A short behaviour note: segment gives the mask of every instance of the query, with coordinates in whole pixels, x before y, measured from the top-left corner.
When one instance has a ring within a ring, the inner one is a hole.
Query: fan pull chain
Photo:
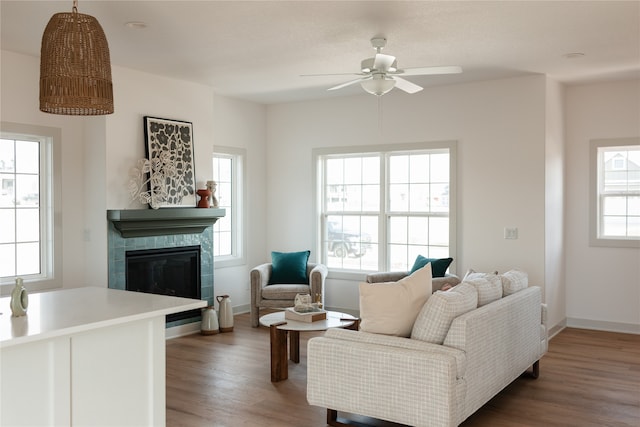
[[[382,137],[383,131],[383,121],[382,100],[383,96],[377,96],[378,110],[378,123],[379,133]]]

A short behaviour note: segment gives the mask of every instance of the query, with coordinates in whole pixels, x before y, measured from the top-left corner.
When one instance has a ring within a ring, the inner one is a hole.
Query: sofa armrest
[[[467,384],[467,398],[465,404],[465,418],[474,412],[501,390],[522,374],[530,366],[542,357],[540,342],[541,314],[541,291],[539,287],[532,286],[454,318],[443,344],[464,351],[467,356],[467,368],[465,377]]]
[[[547,326],[548,318],[548,311],[547,304],[543,303],[541,305],[541,316],[540,339],[540,350],[541,354],[547,353],[548,349],[548,343],[549,339],[548,334],[548,324]]]
[[[315,264],[309,273],[309,283],[311,290],[312,298],[315,302],[315,295],[320,294],[322,299],[321,301],[324,305],[324,285],[326,278],[328,274],[328,268],[323,264]]]
[[[452,287],[457,285],[461,283],[461,279],[456,275],[446,273],[444,277],[438,277],[432,278],[432,292],[439,290],[445,285],[449,285]]]
[[[368,274],[365,278],[366,283],[395,282],[400,280],[408,275],[409,271],[401,271],[397,272],[381,272]],[[456,275],[447,273],[444,277],[438,277],[432,278],[432,292],[441,289],[445,284],[449,284],[451,286],[455,286],[461,282],[460,278]]]
[[[307,400],[312,405],[348,412],[410,425],[448,426],[457,425],[461,393],[464,388],[464,380],[457,378],[457,359],[450,354],[378,344],[343,338],[334,334],[335,330],[329,330],[331,336],[316,337],[309,340],[307,355]],[[364,336],[354,331],[351,337]]]
[[[368,283],[394,282],[395,282],[407,276],[409,271],[399,271],[397,272],[381,272],[368,274],[364,280]]]

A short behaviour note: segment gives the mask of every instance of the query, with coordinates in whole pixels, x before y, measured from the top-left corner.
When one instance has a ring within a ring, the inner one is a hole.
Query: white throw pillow
[[[472,284],[464,282],[447,291],[438,291],[431,296],[420,312],[414,324],[411,334],[411,338],[437,344],[442,344],[454,319],[460,315],[477,308],[478,294],[476,289]]]
[[[503,290],[503,296],[507,296],[515,293],[528,287],[528,274],[525,272],[519,270],[513,269],[501,275]]]
[[[396,282],[370,283],[360,283],[359,287],[360,295],[360,330],[373,333],[406,337],[410,335],[413,325],[418,314],[431,294],[432,284],[431,264],[427,265],[408,276]]]
[[[476,289],[478,293],[478,307],[485,305],[502,298],[503,294],[503,286],[501,277],[496,274],[484,273],[473,273],[467,275],[462,283],[471,283]]]

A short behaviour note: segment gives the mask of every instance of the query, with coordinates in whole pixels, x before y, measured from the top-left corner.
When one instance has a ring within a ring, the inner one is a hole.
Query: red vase
[[[210,207],[209,200],[209,196],[211,195],[211,191],[207,189],[201,189],[197,190],[198,197],[199,196],[200,196],[200,200],[198,203],[197,207],[200,208],[208,208]]]

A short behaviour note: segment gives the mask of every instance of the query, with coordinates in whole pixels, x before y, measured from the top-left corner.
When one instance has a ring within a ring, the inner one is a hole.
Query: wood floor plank
[[[167,341],[167,427],[198,427],[202,426],[225,427],[326,427],[326,409],[308,405],[306,398],[306,347],[308,339],[323,332],[300,334],[300,364],[289,362],[289,379],[275,384],[270,381],[269,328],[251,328],[248,314],[235,315],[233,332],[206,336],[196,334]],[[463,427],[489,426],[494,427],[518,426],[535,427],[559,426],[592,427],[608,426],[640,427],[640,335],[611,333],[567,328],[551,340],[549,352],[541,361],[540,376],[537,380],[525,377],[516,380],[464,422]],[[357,422],[380,427],[399,426],[393,423],[340,413],[339,417],[346,415]]]

